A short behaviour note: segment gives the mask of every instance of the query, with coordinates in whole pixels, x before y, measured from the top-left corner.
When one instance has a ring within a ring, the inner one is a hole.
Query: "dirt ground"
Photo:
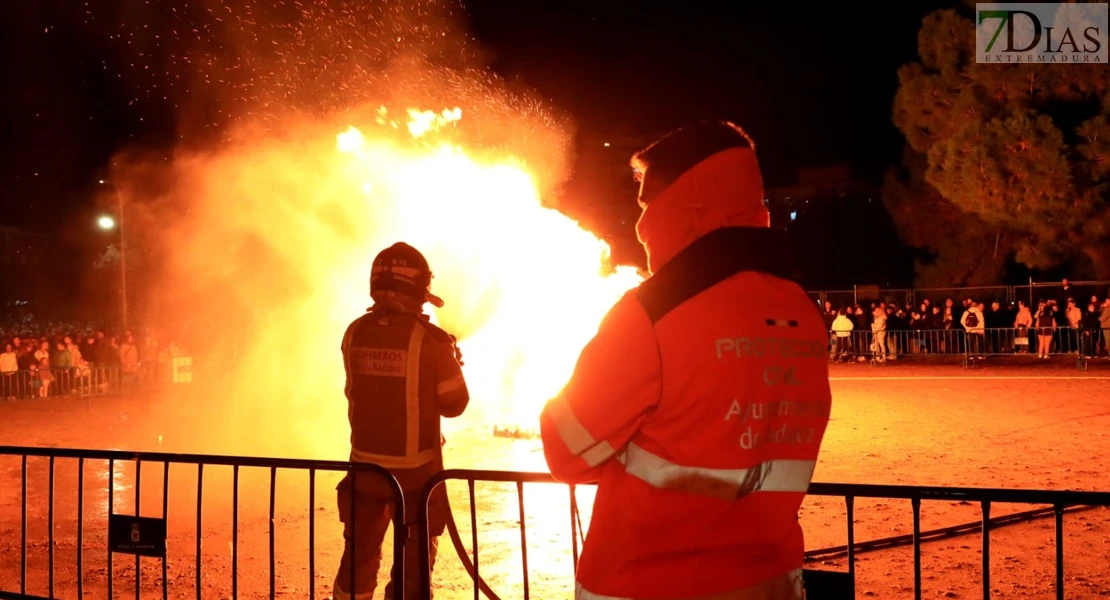
[[[953,366],[888,365],[879,369],[857,364],[833,366],[833,414],[816,476],[816,481],[987,487],[1110,490],[1110,363],[1095,361],[1085,373],[1064,361],[1050,366],[991,365],[969,371]],[[234,517],[231,467],[204,468],[200,558],[202,580],[197,588],[197,467],[174,464],[169,470],[167,583],[169,598],[267,597],[270,589],[269,469],[240,469],[238,515]],[[187,418],[191,389],[180,389],[155,396],[0,402],[0,437],[6,445],[205,452],[183,440],[152,441],[150,432],[171,430],[175,421]],[[306,471],[277,471],[274,498],[274,590],[284,597],[327,596],[342,547],[333,494],[339,474],[317,472],[311,504]],[[565,486],[532,483],[524,487],[530,597],[548,599],[573,597],[569,493]],[[1051,518],[997,529],[991,533],[991,585],[994,598],[1054,598],[1054,524]],[[480,571],[502,599],[523,598],[521,539],[515,484],[476,484]],[[1065,516],[1066,589],[1068,599],[1110,597],[1110,509],[1095,509]],[[979,533],[924,544],[922,551],[924,597],[979,598],[982,585]],[[84,464],[81,545],[84,596],[106,598],[109,572],[106,538],[109,479],[106,461],[88,461]],[[77,597],[78,464],[74,459],[58,459],[54,468],[53,596]],[[26,593],[46,597],[50,591],[49,460],[28,459]],[[480,430],[451,435],[448,467],[542,471],[542,452],[536,441],[497,439]],[[19,457],[0,457],[0,591],[21,591],[21,463]],[[913,598],[913,567],[910,546],[858,554],[857,584],[860,597]],[[856,541],[911,533],[911,510],[908,501],[856,501]],[[802,512],[810,550],[846,543],[845,503],[840,498],[810,497]],[[473,586],[445,536],[434,578],[439,599],[472,598]],[[978,505],[926,501],[921,510],[923,530],[979,520]],[[141,515],[163,515],[163,464],[143,463],[141,471]],[[112,511],[135,514],[135,462],[114,464]],[[136,559],[115,554],[111,568],[114,597],[136,597]],[[465,546],[472,545],[467,485],[455,481],[448,489]],[[140,560],[140,597],[162,597],[162,560]],[[578,489],[582,523],[588,526],[592,489]],[[842,557],[810,566],[845,571]],[[994,505],[992,517],[1031,507]],[[242,434],[264,436],[266,425]]]

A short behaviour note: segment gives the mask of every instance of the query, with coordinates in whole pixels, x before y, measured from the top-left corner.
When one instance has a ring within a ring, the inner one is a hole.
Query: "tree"
[[[899,69],[899,87],[893,102],[893,122],[906,138],[907,147],[902,168],[888,173],[883,196],[905,242],[929,252],[933,260],[918,263],[918,276],[922,283],[951,285],[996,283],[1011,259],[1036,270],[1069,265],[1080,275],[1110,278],[1110,201],[1110,77],[1105,65],[976,64],[973,21],[954,10],[940,10],[927,16],[917,37],[920,60]]]
[[[903,168],[889,170],[884,180],[883,200],[901,238],[909,246],[926,250],[936,260],[917,264],[917,285],[924,288],[947,287],[954,285],[991,285],[1001,278],[1007,257],[1013,253],[1011,241],[995,232],[983,221],[976,216],[965,213],[943,197],[937,189],[924,180],[928,166],[927,157],[908,148],[904,151]],[[983,243],[993,235],[993,243]]]

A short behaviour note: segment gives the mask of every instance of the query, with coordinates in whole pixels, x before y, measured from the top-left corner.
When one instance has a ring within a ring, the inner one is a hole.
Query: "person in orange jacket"
[[[567,483],[598,482],[592,518],[577,570],[576,600],[657,599],[754,599],[795,600],[803,598],[804,541],[797,515],[812,477],[832,405],[826,353],[827,335],[821,315],[797,283],[790,245],[781,233],[771,230],[754,143],[732,123],[714,122],[676,130],[632,157],[640,181],[638,235],[647,252],[650,277],[613,307],[582,352],[568,385],[543,409],[540,423],[546,461],[554,478]]]

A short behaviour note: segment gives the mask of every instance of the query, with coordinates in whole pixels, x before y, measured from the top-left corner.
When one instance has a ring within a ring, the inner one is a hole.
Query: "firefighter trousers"
[[[378,576],[383,558],[382,546],[394,515],[394,502],[383,497],[380,491],[372,488],[371,477],[362,477],[359,481],[357,496],[352,499],[348,477],[341,481],[337,489],[337,496],[340,519],[344,524],[344,550],[332,589],[334,600],[371,600],[377,588]],[[395,598],[393,594],[394,583],[391,578],[385,589],[385,600],[414,600],[420,597],[420,557],[422,550],[418,542],[417,509],[414,499],[419,497],[419,490],[406,490],[407,539],[404,556],[404,598]],[[434,569],[438,546],[438,538],[444,532],[448,510],[444,485],[440,486],[429,502],[430,547],[429,552],[429,566]],[[355,513],[351,520],[352,500]],[[365,479],[371,486],[361,485]],[[353,575],[354,589],[351,593]]]

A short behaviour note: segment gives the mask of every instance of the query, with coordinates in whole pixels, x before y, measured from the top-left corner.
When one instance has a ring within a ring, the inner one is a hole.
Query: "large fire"
[[[543,205],[535,174],[508,151],[468,148],[442,133],[465,125],[461,109],[411,110],[399,117],[382,107],[357,127],[315,123],[274,139],[250,139],[228,152],[179,158],[177,170],[189,194],[209,200],[193,203],[187,226],[177,231],[173,278],[194,286],[186,306],[171,308],[171,313],[196,313],[196,291],[203,291],[210,313],[222,304],[247,308],[244,315],[224,315],[212,323],[221,342],[210,350],[209,369],[224,367],[228,375],[213,391],[211,427],[226,424],[259,432],[252,450],[343,459],[347,453],[346,412],[339,344],[346,325],[369,307],[368,273],[374,254],[398,240],[422,249],[434,271],[433,289],[447,304],[431,313],[433,321],[458,336],[472,398],[471,410],[447,429],[477,427],[486,435],[494,424],[536,429],[541,408],[568,380],[578,354],[615,300],[642,280],[635,267],[611,267],[607,245],[566,215]]]
[[[448,303],[440,310],[427,306],[436,322],[458,335],[475,410],[494,423],[535,429],[543,403],[560,390],[571,374],[577,354],[595,332],[604,314],[622,294],[641,281],[634,267],[610,267],[608,245],[558,211],[543,207],[535,182],[525,170],[508,162],[483,163],[469,156],[463,148],[445,142],[406,151],[383,139],[367,139],[359,129],[353,127],[338,135],[337,147],[356,184],[368,217],[389,224],[378,238],[365,241],[363,260],[395,239],[406,241],[423,250],[435,272],[434,289]],[[440,112],[409,110],[408,130],[414,138],[461,119],[460,108]],[[341,302],[353,315],[366,301],[366,289],[352,290]],[[358,266],[348,277],[364,283],[365,267]],[[391,124],[383,111],[378,124]]]

